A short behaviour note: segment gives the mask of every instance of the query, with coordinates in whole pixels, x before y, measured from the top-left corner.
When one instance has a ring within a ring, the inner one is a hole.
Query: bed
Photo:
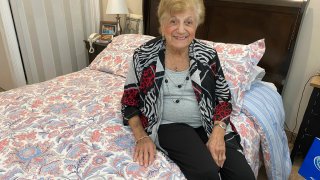
[[[76,72],[55,78],[48,81],[23,87],[0,93],[0,179],[185,179],[178,167],[161,152],[157,150],[156,161],[146,169],[131,160],[134,146],[134,139],[130,128],[122,125],[120,101],[129,61],[132,57],[133,50],[145,42],[153,38],[152,34],[146,31],[147,35],[128,34],[115,37],[106,49],[102,51],[88,67]],[[216,49],[220,58],[227,80],[232,92],[234,110],[231,119],[240,135],[245,156],[257,178],[260,166],[264,165],[269,179],[288,179],[291,169],[291,164],[286,136],[283,129],[284,113],[282,101],[276,81],[269,83],[260,79],[267,77],[269,70],[261,64],[268,51],[268,39],[257,38],[248,42],[233,42],[215,41],[202,35],[203,42]],[[153,29],[147,23],[151,16],[144,10],[145,28]],[[144,9],[153,1],[144,1]]]
[[[132,161],[132,153],[134,145],[134,140],[130,128],[123,126],[120,111],[120,100],[126,75],[127,63],[132,57],[133,50],[144,42],[153,38],[152,36],[138,35],[123,35],[116,37],[108,47],[97,56],[90,66],[80,71],[52,79],[48,81],[0,93],[0,179],[14,179],[18,178],[35,179],[50,179],[54,178],[65,179],[116,179],[120,178],[129,179],[185,179],[177,166],[173,163],[161,152],[157,152],[157,160],[148,168],[141,167]],[[239,57],[247,57],[247,50],[252,48],[257,50],[253,56],[260,59],[264,51],[264,44],[262,39],[248,46],[233,45],[237,52],[243,52],[234,54],[227,52],[230,48],[230,44],[218,43],[207,41],[202,42],[215,47],[221,55],[221,62],[235,99],[244,99],[234,103],[233,115],[231,119],[242,137],[242,144],[247,159],[256,175],[261,164],[265,165],[271,177],[288,177],[291,167],[288,148],[286,138],[283,132],[283,112],[268,111],[265,115],[274,117],[269,120],[260,122],[254,115],[259,112],[253,108],[259,106],[265,107],[270,97],[263,102],[252,93],[259,93],[265,88],[276,103],[270,105],[270,109],[283,110],[280,95],[272,88],[261,83],[259,88],[257,77],[252,83],[249,93],[244,93],[245,84],[249,83],[248,68],[252,66],[246,61],[238,62]],[[279,155],[283,156],[281,164],[274,162]],[[284,147],[271,148],[277,143],[281,143]],[[268,129],[264,126],[277,128],[279,132],[272,132],[273,128]],[[253,95],[252,100],[239,97]],[[242,110],[239,106],[247,107]],[[272,150],[278,151],[273,154]],[[223,56],[224,52],[228,56]],[[275,138],[276,142],[271,141]]]

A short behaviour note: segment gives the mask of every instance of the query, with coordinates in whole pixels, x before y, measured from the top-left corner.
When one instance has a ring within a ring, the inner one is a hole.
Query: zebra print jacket
[[[164,78],[165,68],[164,60],[165,58],[165,41],[160,37],[151,40],[135,50],[131,64],[128,71],[126,82],[124,88],[124,93],[121,101],[122,105],[122,112],[124,125],[128,125],[128,120],[135,115],[139,115],[143,126],[145,130],[151,137],[154,140],[156,136],[162,114],[162,94],[161,86]],[[232,109],[230,92],[221,67],[216,51],[198,40],[194,39],[189,46],[189,52],[190,66],[189,71],[193,89],[196,96],[201,114],[201,120],[204,128],[209,137],[212,130],[214,121],[223,121],[228,125],[230,120],[230,116]]]

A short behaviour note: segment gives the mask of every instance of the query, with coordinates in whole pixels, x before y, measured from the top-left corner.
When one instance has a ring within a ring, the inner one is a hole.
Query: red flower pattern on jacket
[[[121,99],[122,104],[124,104],[130,106],[138,106],[138,98],[136,98],[139,92],[138,89],[125,89],[123,94],[122,101]]]
[[[215,112],[213,117],[213,121],[220,121],[225,117],[229,116],[231,114],[232,108],[230,103],[226,102],[220,102],[215,108]]]
[[[143,70],[143,71],[140,82],[140,88],[143,92],[144,93],[145,93],[152,87],[154,83],[155,73],[154,74],[155,70],[155,65],[151,65],[151,66]]]

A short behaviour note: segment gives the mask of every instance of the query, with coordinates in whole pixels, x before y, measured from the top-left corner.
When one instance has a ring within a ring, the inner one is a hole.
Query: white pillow
[[[232,108],[233,106],[232,115],[239,115],[242,107],[244,94],[245,91],[250,88],[252,82],[251,82],[252,76],[253,71],[258,63],[261,59],[264,54],[265,50],[265,43],[263,38],[247,45],[239,44],[225,43],[207,42],[205,43],[211,43],[213,48],[217,51],[218,55],[225,77],[225,78],[228,83],[230,90],[232,98]]]
[[[257,81],[261,81],[265,75],[266,74],[265,69],[264,69],[259,66],[253,66],[251,71],[250,75],[249,79],[250,78],[248,82],[248,87],[247,85],[246,90],[249,90],[251,86],[251,84],[252,84]]]
[[[124,35],[115,36],[117,37],[113,38],[111,43],[99,54],[97,56],[90,65],[90,69],[96,70],[117,75],[124,77],[126,77],[126,76],[128,69],[128,62],[133,60],[132,59],[133,55],[135,49],[139,47],[146,42],[154,38],[155,37],[145,35],[135,34],[122,34]]]

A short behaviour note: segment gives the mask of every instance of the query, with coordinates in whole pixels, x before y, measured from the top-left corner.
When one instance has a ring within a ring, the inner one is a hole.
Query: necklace
[[[187,81],[190,79],[189,74],[189,69],[188,72],[185,78],[184,77],[184,81],[180,84],[177,84],[173,81],[169,75],[169,73],[165,73],[165,83],[170,97],[172,94],[170,93],[170,89],[168,83],[170,82],[168,81],[172,82],[172,84],[176,87],[180,89],[183,87],[183,90],[181,94],[177,99],[175,99],[171,100],[175,103],[179,103],[181,100],[186,88]]]
[[[165,63],[167,67],[172,67],[170,68],[174,70],[172,71],[178,72],[180,69],[180,71],[188,67],[189,67],[189,57],[187,53],[186,56],[184,56],[182,55],[177,58],[176,54],[175,56],[171,54],[170,54],[168,50],[166,50],[165,53]]]

